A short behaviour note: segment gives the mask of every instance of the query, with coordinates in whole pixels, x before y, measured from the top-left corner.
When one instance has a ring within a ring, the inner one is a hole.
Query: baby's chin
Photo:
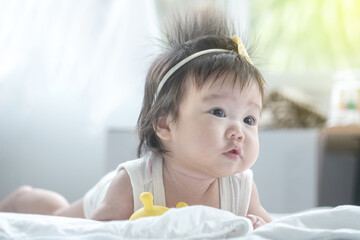
[[[225,177],[232,176],[236,174],[239,174],[247,170],[249,168],[235,168],[237,169],[227,170],[220,173],[219,174],[217,177],[220,178]]]

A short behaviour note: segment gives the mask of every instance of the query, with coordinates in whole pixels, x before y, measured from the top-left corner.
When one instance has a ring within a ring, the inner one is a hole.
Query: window
[[[360,49],[359,45],[360,35],[360,1],[356,0],[328,0],[310,1],[294,0],[290,1],[282,0],[249,0],[250,16],[250,33],[253,38],[259,37],[258,44],[260,47],[258,52],[261,57],[259,61],[263,64],[265,68],[275,71],[325,72],[344,69],[352,69],[360,67]]]

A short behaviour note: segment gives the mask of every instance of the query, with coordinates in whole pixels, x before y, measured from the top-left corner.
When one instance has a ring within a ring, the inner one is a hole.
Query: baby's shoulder
[[[110,202],[113,199],[118,202],[120,200],[126,202],[133,202],[133,190],[131,184],[130,178],[128,174],[125,169],[120,169],[116,174],[108,190],[107,196],[108,195]]]
[[[96,210],[92,216],[92,219],[99,220],[123,220],[128,219],[133,212],[133,203],[132,188],[130,182],[130,178],[125,170],[119,170],[116,174],[107,191],[104,199]]]
[[[145,156],[140,158],[134,159],[124,162],[120,163],[116,169],[117,172],[124,169],[128,172],[134,170],[142,169],[142,168],[146,167],[151,163],[152,159],[147,155]]]
[[[131,186],[130,176],[129,175],[125,168],[120,168],[116,173],[114,178],[112,182],[112,184],[117,185],[129,185]]]

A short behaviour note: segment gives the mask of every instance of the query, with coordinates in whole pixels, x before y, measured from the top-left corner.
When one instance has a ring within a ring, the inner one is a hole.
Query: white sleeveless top
[[[143,192],[151,192],[153,195],[154,205],[166,206],[166,201],[162,174],[163,172],[163,159],[157,155],[152,153],[150,153],[141,158],[126,162],[119,165],[116,170],[111,172],[106,175],[91,189],[87,192],[84,198],[84,214],[86,218],[90,218],[94,211],[102,202],[113,179],[121,169],[125,169],[129,175],[133,191],[134,207],[134,211],[135,211],[143,207],[143,206],[140,200],[140,194]],[[229,211],[240,216],[246,216],[250,201],[252,186],[253,175],[250,169],[241,173],[228,177],[219,178],[220,186],[220,195],[221,209]]]

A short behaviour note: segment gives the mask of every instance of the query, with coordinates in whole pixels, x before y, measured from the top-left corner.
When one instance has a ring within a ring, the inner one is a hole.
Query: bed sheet
[[[245,240],[243,239],[256,240],[272,239],[283,240],[297,240],[316,239],[337,240],[341,239],[354,240],[360,239],[360,206],[344,205],[333,208],[322,208],[312,209],[305,211],[278,218],[269,224],[267,224],[257,229],[246,236],[239,237],[230,239],[236,239]]]
[[[354,206],[342,206],[335,208],[310,210],[280,218],[254,231],[249,220],[226,211],[204,206],[193,206],[179,209],[171,209],[162,216],[143,218],[133,221],[119,221],[101,222],[83,219],[28,214],[0,213],[0,239],[81,239],[89,239],[93,240],[102,239],[215,239],[300,239],[360,239],[360,207]]]

